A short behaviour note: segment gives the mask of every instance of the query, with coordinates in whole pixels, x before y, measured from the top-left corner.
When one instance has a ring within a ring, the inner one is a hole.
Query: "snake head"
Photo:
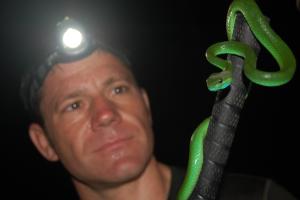
[[[231,70],[225,70],[223,71],[218,73],[214,73],[210,75],[206,81],[208,89],[211,91],[216,91],[224,89],[230,85],[232,81],[232,75]]]

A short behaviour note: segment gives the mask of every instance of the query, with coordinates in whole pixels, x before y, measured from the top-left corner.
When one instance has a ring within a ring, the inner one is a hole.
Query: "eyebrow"
[[[103,85],[106,86],[108,86],[115,82],[119,80],[121,80],[121,78],[117,77],[118,78],[114,77],[110,77],[108,80],[104,81]]]
[[[135,85],[136,84],[134,80],[128,75],[124,76],[114,76],[109,78],[108,80],[104,81],[103,85],[106,86],[112,85],[114,83],[120,81],[127,81],[125,82],[131,83]]]

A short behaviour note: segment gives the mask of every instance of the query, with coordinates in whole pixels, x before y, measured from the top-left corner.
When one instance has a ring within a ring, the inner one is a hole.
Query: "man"
[[[64,46],[57,50],[48,58],[46,63],[28,74],[23,80],[21,89],[24,104],[33,116],[33,121],[29,127],[29,136],[37,149],[48,161],[60,161],[70,174],[72,181],[81,200],[118,200],[122,199],[135,200],[159,200],[174,199],[184,176],[183,172],[168,166],[156,160],[153,154],[153,135],[150,105],[146,91],[139,87],[130,69],[130,65],[125,57],[104,45],[99,44],[90,49],[86,49],[80,53],[80,56],[75,58],[63,51]],[[237,179],[233,176],[227,181],[221,192],[221,198],[237,199],[236,185],[241,185],[241,180],[251,190],[256,183],[245,178]],[[260,188],[264,188],[266,183],[262,181]],[[243,187],[238,190],[243,191]]]
[[[153,136],[150,106],[146,91],[139,87],[130,69],[130,65],[126,58],[104,45],[99,44],[81,58],[65,62],[42,65],[24,78],[22,85],[22,96],[26,106],[32,114],[34,120],[29,127],[29,136],[37,149],[48,161],[60,161],[71,175],[72,180],[81,200],[120,199],[152,199],[163,200],[176,194],[170,194],[170,191],[177,191],[181,180],[171,184],[171,168],[157,161],[153,154]]]

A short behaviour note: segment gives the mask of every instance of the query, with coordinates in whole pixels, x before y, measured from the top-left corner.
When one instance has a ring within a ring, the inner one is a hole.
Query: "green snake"
[[[243,72],[250,81],[263,86],[280,86],[290,81],[295,73],[296,67],[296,61],[295,57],[290,49],[286,44],[271,28],[266,17],[264,16],[254,0],[234,0],[229,7],[226,20],[226,28],[228,41],[217,43],[209,47],[206,52],[206,57],[209,62],[222,70],[221,72],[211,74],[207,80],[207,86],[210,91],[217,91],[228,87],[232,82],[232,71],[233,66],[230,62],[217,56],[224,54],[231,54],[244,58],[244,63]],[[206,118],[195,130],[191,138],[189,159],[186,176],[178,194],[178,200],[185,200],[189,198],[196,184],[202,168],[204,155],[203,150],[203,143],[210,120],[210,118]],[[241,12],[255,37],[270,53],[274,58],[279,66],[279,70],[277,71],[268,72],[257,69],[256,65],[257,57],[253,49],[241,42],[233,41],[233,33],[236,17],[238,12]]]

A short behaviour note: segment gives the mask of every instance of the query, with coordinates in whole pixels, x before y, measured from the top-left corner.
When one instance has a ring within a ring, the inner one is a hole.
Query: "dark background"
[[[9,199],[25,198],[32,199],[70,199],[74,196],[67,175],[58,164],[50,163],[40,156],[30,142],[27,133],[28,119],[19,100],[18,89],[21,75],[31,66],[40,64],[54,44],[54,32],[55,24],[67,15],[78,19],[96,34],[111,43],[121,44],[131,59],[142,86],[146,88],[150,97],[153,113],[156,142],[155,153],[158,159],[170,164],[185,167],[187,162],[189,139],[196,126],[209,115],[216,95],[206,89],[205,80],[211,73],[220,70],[206,62],[205,51],[211,44],[226,40],[225,22],[226,14],[230,1],[79,1],[39,1],[27,0],[25,1],[2,1],[0,9],[1,55],[0,81],[1,93],[1,170],[2,182],[1,193]],[[231,172],[242,173],[267,177],[284,186],[296,196],[300,198],[299,183],[300,174],[298,128],[299,99],[298,95],[299,75],[298,70],[293,80],[286,85],[276,88],[267,88],[255,85],[253,86],[242,113],[226,169]],[[271,26],[288,44],[299,60],[300,41],[299,36],[300,13],[296,8],[296,2],[291,0],[283,1],[262,0],[257,3],[271,20]],[[258,62],[258,66],[266,66],[275,71],[276,62],[263,50]]]

